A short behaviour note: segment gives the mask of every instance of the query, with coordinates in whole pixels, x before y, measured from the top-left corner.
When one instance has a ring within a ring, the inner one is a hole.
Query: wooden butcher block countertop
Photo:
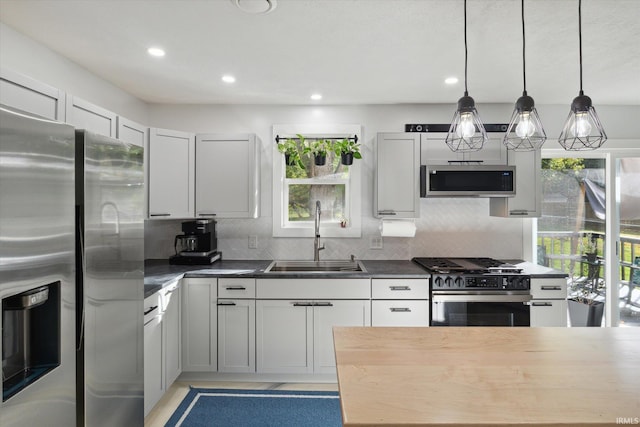
[[[344,426],[533,426],[579,426],[640,424],[640,328],[506,328],[483,327],[399,328],[335,327],[334,338],[341,404]]]

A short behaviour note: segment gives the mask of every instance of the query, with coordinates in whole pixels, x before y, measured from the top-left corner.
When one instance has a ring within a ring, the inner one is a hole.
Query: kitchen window
[[[360,139],[360,125],[274,125],[273,154],[273,237],[313,237],[315,203],[319,200],[321,204],[320,234],[324,237],[361,237],[360,164],[363,160],[355,160],[352,166],[341,165],[340,157],[332,152],[328,152],[326,164],[322,166],[315,165],[312,156],[302,155],[303,168],[296,165],[286,165],[283,154],[278,151],[275,140],[276,136],[287,138],[300,134],[308,138],[340,139],[355,135]]]

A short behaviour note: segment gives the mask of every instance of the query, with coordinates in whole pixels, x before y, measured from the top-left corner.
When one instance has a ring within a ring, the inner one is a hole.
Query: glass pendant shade
[[[447,135],[445,141],[449,148],[455,152],[468,152],[480,150],[488,139],[487,133],[475,107],[474,99],[465,94],[458,102],[458,107],[453,118]]]
[[[607,137],[590,98],[581,91],[579,96],[574,99],[571,106],[571,110],[566,120],[560,135],[559,140],[560,145],[567,151],[571,151],[592,150],[601,147],[607,139]]]
[[[541,148],[547,138],[533,101],[531,97],[527,96],[525,92],[517,101],[506,133],[503,140],[504,145],[509,149],[515,151],[533,151]]]

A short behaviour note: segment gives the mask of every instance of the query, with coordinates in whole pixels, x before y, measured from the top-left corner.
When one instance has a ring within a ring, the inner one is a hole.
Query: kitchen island
[[[345,426],[573,426],[635,424],[640,423],[640,330],[631,328],[386,328],[335,327],[333,332],[343,421]]]

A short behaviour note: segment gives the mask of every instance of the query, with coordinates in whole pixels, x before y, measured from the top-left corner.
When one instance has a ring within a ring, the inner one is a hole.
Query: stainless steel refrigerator
[[[2,340],[3,400],[0,409],[0,425],[7,427],[33,425],[62,426],[139,426],[143,424],[143,183],[142,149],[116,140],[73,129],[67,125],[40,119],[1,109],[0,188],[0,296],[2,300]]]

